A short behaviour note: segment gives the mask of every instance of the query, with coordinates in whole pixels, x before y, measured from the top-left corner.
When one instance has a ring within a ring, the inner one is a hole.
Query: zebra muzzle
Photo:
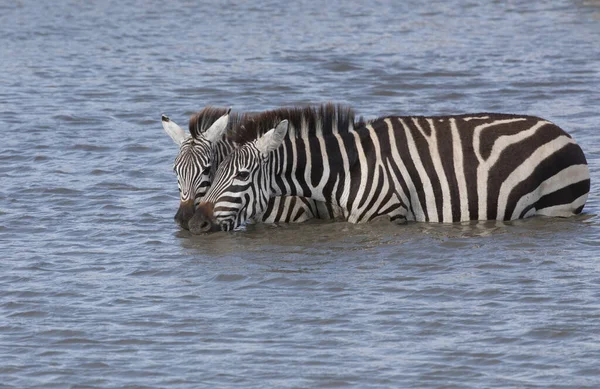
[[[213,212],[214,204],[206,202],[201,202],[198,206],[194,215],[190,220],[188,224],[190,232],[196,234],[219,231],[221,230],[215,222]]]
[[[194,210],[194,200],[189,200],[180,202],[180,206],[174,218],[178,225],[182,228],[188,230],[189,228],[188,224],[194,215],[195,211]]]

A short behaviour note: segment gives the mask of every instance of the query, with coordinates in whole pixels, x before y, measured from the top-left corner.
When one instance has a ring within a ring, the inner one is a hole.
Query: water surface
[[[0,4],[0,286],[0,386],[4,388],[177,388],[218,387],[591,388],[600,386],[600,230],[598,194],[600,178],[600,3],[596,1],[488,2],[449,1],[438,4],[388,1],[268,2],[263,3],[124,1],[25,1]],[[178,230],[172,219],[178,205],[177,183],[170,167],[178,149],[160,128],[160,113],[167,113],[179,124],[207,104],[230,106],[239,111],[258,111],[285,105],[327,102],[347,103],[367,118],[393,114],[442,114],[490,111],[539,115],[568,130],[582,146],[591,167],[592,191],[584,215],[569,219],[532,219],[508,223],[416,224],[412,225],[324,223],[248,227],[246,231],[197,236]]]

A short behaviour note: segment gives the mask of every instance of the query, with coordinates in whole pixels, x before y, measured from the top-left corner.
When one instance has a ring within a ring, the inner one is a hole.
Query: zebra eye
[[[239,171],[236,175],[235,177],[242,180],[246,180],[249,176],[251,174],[247,171]]]

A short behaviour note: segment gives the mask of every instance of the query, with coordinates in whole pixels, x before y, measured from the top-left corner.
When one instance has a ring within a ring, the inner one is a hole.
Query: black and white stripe
[[[584,154],[571,136],[554,124],[538,117],[488,113],[466,115],[431,117],[383,117],[349,131],[330,134],[304,133],[291,124],[286,136],[287,123],[234,151],[220,166],[212,186],[203,201],[214,205],[214,215],[205,215],[227,230],[245,221],[250,211],[259,213],[268,198],[281,195],[298,195],[339,206],[348,222],[360,223],[384,216],[396,221],[458,222],[472,220],[509,220],[538,215],[565,217],[580,213],[587,199],[590,186],[589,172]],[[234,180],[242,169],[250,171],[248,181],[242,186]],[[228,204],[227,218],[221,218],[220,208],[225,198]]]

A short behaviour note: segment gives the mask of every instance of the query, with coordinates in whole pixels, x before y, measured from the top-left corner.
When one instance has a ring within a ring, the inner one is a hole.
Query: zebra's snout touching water
[[[194,201],[192,200],[181,201],[177,212],[174,218],[177,224],[182,228],[189,231],[189,222],[193,217],[195,212]]]
[[[190,232],[196,234],[219,231],[221,230],[218,224],[215,223],[214,219],[213,208],[214,208],[212,203],[200,202],[193,216],[189,222],[189,228]]]
[[[191,116],[189,123],[189,134],[166,116],[162,114],[162,125],[165,131],[180,148],[174,163],[173,169],[177,175],[178,186],[180,193],[180,205],[174,219],[181,228],[197,233],[206,228],[200,215],[196,216],[196,209],[214,179],[214,175],[219,165],[237,146],[231,135],[243,136],[246,132],[257,138],[261,134],[261,130],[266,129],[289,117],[304,117],[300,124],[304,131],[314,131],[345,132],[354,127],[354,113],[350,108],[328,104],[324,106],[288,109],[279,109],[258,114],[240,114],[230,113],[230,109],[223,108],[207,107]],[[260,213],[253,213],[249,222],[274,223],[278,222],[293,223],[301,222],[314,218],[329,220],[341,217],[341,209],[328,203],[307,199],[298,195],[270,198]],[[317,113],[326,120],[320,121],[310,120]],[[219,227],[211,226],[210,231]]]

